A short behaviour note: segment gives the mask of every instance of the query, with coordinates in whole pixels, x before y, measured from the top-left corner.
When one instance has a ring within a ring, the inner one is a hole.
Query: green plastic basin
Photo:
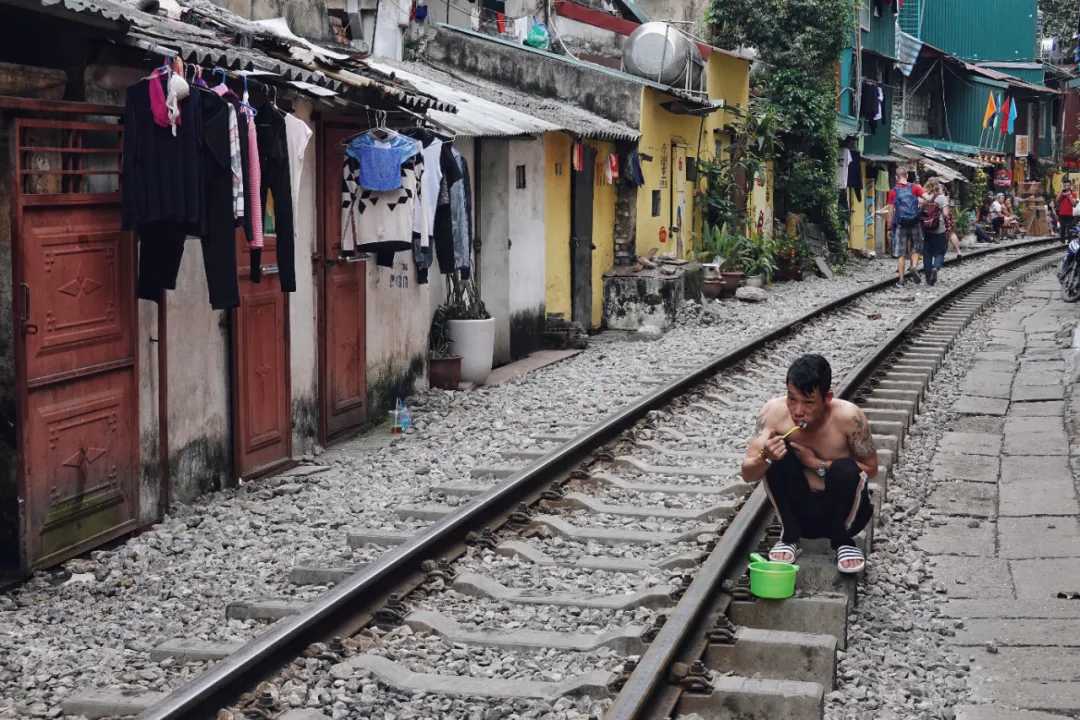
[[[790,597],[794,594],[799,566],[785,563],[769,561],[757,553],[753,553],[749,556],[752,561],[749,565],[750,587],[751,593],[757,597],[767,599],[782,599]]]

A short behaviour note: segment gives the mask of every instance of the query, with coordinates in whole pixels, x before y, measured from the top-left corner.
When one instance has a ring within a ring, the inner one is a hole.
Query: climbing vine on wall
[[[778,196],[783,197],[789,210],[802,213],[823,228],[834,251],[841,254],[847,243],[842,241],[835,186],[838,151],[836,130],[837,98],[834,69],[853,32],[857,6],[853,0],[712,0],[705,16],[715,44],[723,48],[753,47],[757,52],[762,71],[755,74],[755,89],[785,116],[782,146],[787,149],[776,161],[776,188]]]

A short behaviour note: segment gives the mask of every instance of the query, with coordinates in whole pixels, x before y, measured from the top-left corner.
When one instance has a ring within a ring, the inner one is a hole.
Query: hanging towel
[[[473,31],[480,31],[481,15],[479,7],[474,6],[470,13],[470,24]]]
[[[504,34],[506,31],[506,16],[502,13],[496,11],[496,19],[497,29],[500,34]]]
[[[576,142],[573,147],[572,158],[572,169],[577,172],[582,172],[584,169],[584,146],[581,142]]]
[[[619,158],[617,154],[612,153],[608,155],[607,162],[610,179],[609,184],[612,184],[618,180],[620,176]]]
[[[882,88],[878,85],[877,90],[876,113],[872,120],[881,121],[883,118],[884,92]]]
[[[528,34],[531,24],[531,17],[526,16],[524,17],[515,18],[513,22],[513,35],[518,42],[524,42]]]
[[[862,177],[861,156],[859,152],[855,151],[851,151],[851,161],[849,165],[848,172],[847,187],[854,191],[856,199],[861,202],[862,200],[863,181]]]
[[[852,157],[850,149],[846,148],[841,148],[836,183],[837,188],[847,188],[848,180],[849,167],[851,163]]]

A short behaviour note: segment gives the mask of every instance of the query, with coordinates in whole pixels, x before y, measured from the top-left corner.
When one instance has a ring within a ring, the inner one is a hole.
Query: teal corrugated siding
[[[983,130],[982,123],[990,91],[995,92],[995,104],[999,104],[1004,90],[983,83],[958,77],[952,74],[946,74],[945,79],[946,86],[945,91],[948,99],[947,112],[948,125],[951,141],[966,145],[977,146],[990,150],[1003,151],[1003,140],[999,131]],[[1004,148],[1011,148],[1012,140],[1010,136],[1004,140]]]
[[[853,117],[854,111],[854,104],[852,88],[853,84],[854,60],[854,51],[850,49],[841,50],[840,65],[840,114]]]
[[[902,30],[909,34],[919,37],[920,33],[920,25],[919,21],[921,10],[923,0],[906,0],[899,14],[899,23]]]
[[[967,60],[988,61],[1024,61],[1036,58],[1037,14],[1037,0],[938,0],[919,4],[922,12],[922,40]]]
[[[1040,138],[1038,150],[1038,154],[1040,158],[1049,158],[1054,155],[1055,149],[1052,142],[1053,112],[1053,108],[1054,102],[1051,100],[1040,102]]]
[[[870,32],[863,32],[863,47],[886,57],[895,58],[895,26],[894,17],[889,11],[879,17],[870,17]]]
[[[1043,67],[1033,68],[1025,68],[1005,67],[998,65],[994,65],[990,63],[986,63],[987,67],[1001,73],[1007,74],[1027,82],[1041,85],[1045,84],[1045,71]]]

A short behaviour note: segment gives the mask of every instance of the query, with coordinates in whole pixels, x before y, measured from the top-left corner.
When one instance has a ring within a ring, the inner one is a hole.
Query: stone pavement
[[[999,313],[993,321],[989,344],[976,356],[954,409],[961,417],[940,442],[933,463],[934,489],[929,499],[935,520],[917,544],[931,555],[935,584],[943,590],[942,615],[963,620],[952,641],[957,655],[970,665],[971,704],[955,708],[957,720],[1048,720],[1080,715],[1080,511],[1075,473],[1080,467],[1080,389],[1074,368],[1080,348],[1073,348],[1073,333],[1080,320],[1080,305],[1064,304],[1052,273],[1025,287],[1023,301]]]

